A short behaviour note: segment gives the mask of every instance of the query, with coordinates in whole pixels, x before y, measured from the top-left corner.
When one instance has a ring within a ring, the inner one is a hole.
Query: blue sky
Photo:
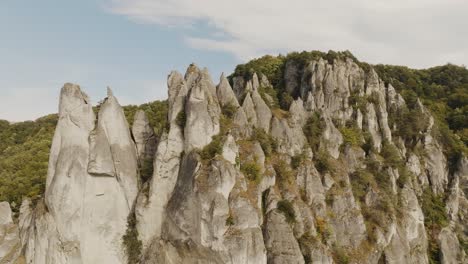
[[[122,104],[138,104],[166,97],[166,76],[173,69],[184,72],[186,67],[193,62],[202,67],[208,67],[216,84],[221,72],[231,73],[236,64],[258,56],[304,50],[351,50],[359,59],[373,63],[401,64],[421,68],[448,63],[468,64],[468,26],[466,18],[468,11],[468,1],[456,0],[358,0],[354,1],[342,0],[236,0],[85,0],[75,1],[53,0],[1,0],[0,6],[0,119],[15,121],[34,119],[48,113],[56,113],[59,90],[65,81],[80,84],[95,103],[105,97],[106,86],[111,86]]]
[[[106,87],[110,85],[122,104],[139,103],[166,98],[166,75],[174,68],[184,73],[186,66],[193,62],[210,69],[216,82],[222,71],[230,72],[238,60],[230,53],[198,50],[188,47],[183,40],[182,33],[197,36],[205,33],[198,28],[175,30],[169,27],[149,24],[135,23],[123,16],[115,15],[106,11],[102,2],[90,0],[82,1],[45,0],[37,1],[13,0],[2,0],[0,4],[0,32],[1,36],[0,49],[0,92],[0,119],[15,120],[33,119],[48,113],[56,112],[60,87],[66,82],[79,83],[95,103],[105,97]]]

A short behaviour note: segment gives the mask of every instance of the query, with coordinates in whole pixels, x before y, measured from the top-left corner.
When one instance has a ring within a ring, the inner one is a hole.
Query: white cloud
[[[220,33],[228,36],[228,38],[202,37],[191,35],[190,31],[186,31],[186,41],[190,46],[200,49],[217,50],[229,52],[244,60],[267,53],[274,53],[299,50],[350,50],[361,59],[376,63],[404,64],[415,67],[424,67],[451,62],[461,64],[468,64],[468,23],[466,17],[468,10],[468,1],[462,0],[359,0],[355,1],[343,0],[210,0],[109,0],[108,9],[113,13],[123,15],[136,22],[186,28],[200,23],[206,23]]]

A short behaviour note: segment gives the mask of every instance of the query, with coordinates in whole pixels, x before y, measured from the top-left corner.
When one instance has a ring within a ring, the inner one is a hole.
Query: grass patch
[[[328,224],[323,218],[317,217],[316,220],[316,229],[318,237],[321,239],[325,245],[332,235],[332,231],[330,226]]]
[[[256,182],[260,182],[261,178],[261,172],[260,174],[261,169],[259,165],[258,165],[256,161],[251,161],[253,162],[244,162],[246,163],[241,162],[240,169],[244,174],[248,180]]]
[[[291,165],[293,169],[296,169],[300,167],[303,163],[306,158],[306,154],[303,152],[301,153],[296,155],[291,158]]]
[[[216,155],[218,155],[222,154],[224,138],[222,135],[216,135],[212,137],[212,141],[201,150],[199,154],[203,160],[209,160],[213,159]]]
[[[363,139],[361,131],[357,125],[353,122],[348,122],[345,127],[340,127],[339,130],[343,137],[343,143],[344,145],[357,146],[361,146],[363,142]]]
[[[338,264],[348,264],[350,261],[348,254],[344,249],[337,246],[334,246],[333,249],[333,260]]]
[[[283,160],[279,158],[274,161],[273,167],[275,171],[277,179],[282,182],[285,183],[292,183],[294,179],[293,171],[290,168],[289,164],[288,164]]]

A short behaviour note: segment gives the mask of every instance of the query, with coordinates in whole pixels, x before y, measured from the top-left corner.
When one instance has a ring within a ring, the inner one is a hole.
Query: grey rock
[[[132,134],[136,144],[137,151],[138,157],[141,163],[146,160],[152,161],[156,152],[157,144],[157,139],[153,129],[150,124],[148,118],[143,110],[138,110],[135,114],[134,120],[132,128]]]
[[[18,227],[13,221],[12,216],[12,212],[10,206],[8,202],[0,202],[0,263],[13,264],[18,259],[21,252],[21,246],[19,234]]]
[[[268,263],[286,264],[287,263],[305,263],[297,241],[294,236],[291,228],[287,222],[285,217],[279,210],[273,210],[267,214],[264,232],[265,246],[267,250]]]
[[[224,75],[224,73],[223,73],[220,78],[220,82],[217,87],[217,94],[218,100],[221,106],[230,105],[237,107],[239,107],[239,102],[238,102],[233,90],[230,85],[227,79]]]

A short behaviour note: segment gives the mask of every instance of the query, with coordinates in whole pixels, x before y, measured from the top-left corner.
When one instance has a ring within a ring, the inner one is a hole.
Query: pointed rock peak
[[[248,81],[246,84],[244,91],[247,92],[252,92],[253,90],[252,81]]]
[[[177,80],[183,79],[183,77],[181,73],[175,70],[174,70],[172,71],[171,71],[167,78],[168,83]]]
[[[231,87],[227,78],[225,77],[224,72],[223,72],[220,77],[220,82],[219,80],[218,88],[223,85],[223,86],[227,86]]]
[[[253,90],[257,90],[258,89],[260,85],[259,80],[257,74],[258,73],[254,73],[252,79],[252,86]]]
[[[251,93],[249,92],[248,91],[243,101],[242,107],[243,106],[247,104],[250,105],[250,104],[253,105],[253,102],[251,97]]]
[[[195,63],[191,63],[193,64],[190,64],[186,71],[185,75],[185,79],[187,79],[189,75],[196,73],[199,73],[200,71],[200,70],[196,64]]]
[[[233,90],[230,85],[229,82],[223,73],[220,77],[220,82],[217,87],[217,94],[218,100],[222,106],[229,104],[230,104],[237,107],[239,104]]]
[[[108,97],[112,97],[113,95],[113,93],[110,87],[108,85],[107,87],[107,95]]]
[[[134,124],[138,121],[144,121],[142,122],[147,123],[149,122],[146,114],[143,110],[139,109],[141,110],[137,110],[136,114],[135,112],[134,120]]]
[[[260,85],[264,87],[268,87],[271,86],[271,85],[266,75],[262,74],[260,76]]]
[[[75,84],[67,83],[61,88],[59,107],[59,112],[60,116],[69,114],[77,109],[81,106],[85,106],[92,107],[89,103],[90,101],[87,95],[81,90],[79,85]]]
[[[12,217],[12,213],[10,205],[8,202],[0,202],[0,225],[4,225],[13,223]]]
[[[108,85],[107,90],[107,96],[104,100],[103,106],[105,104],[110,104],[117,103],[117,104],[120,108],[120,105],[117,99],[114,95],[112,90]]]
[[[177,71],[173,71],[168,75],[167,80],[168,94],[169,102],[171,103],[173,102],[175,97],[178,96],[179,93],[184,82],[184,78],[181,73]]]

